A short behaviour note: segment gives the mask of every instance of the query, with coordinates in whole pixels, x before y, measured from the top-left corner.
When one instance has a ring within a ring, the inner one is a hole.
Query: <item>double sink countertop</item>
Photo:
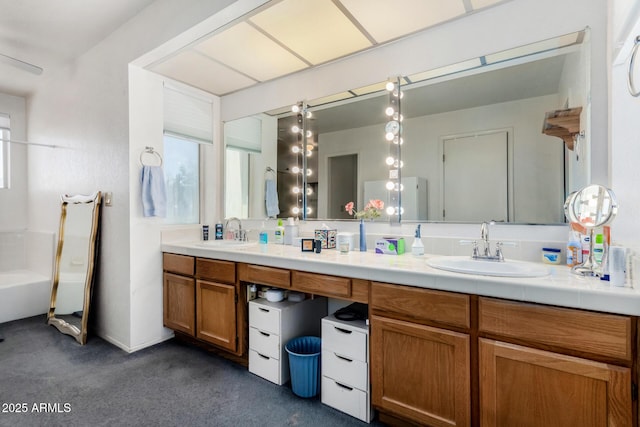
[[[251,243],[234,245],[223,245],[207,244],[201,241],[162,243],[163,252],[267,266],[302,271],[455,292],[604,312],[640,316],[640,290],[628,287],[615,287],[595,277],[582,277],[571,273],[570,268],[564,265],[549,265],[550,275],[533,278],[487,276],[445,271],[428,266],[426,260],[440,255],[415,256],[410,253],[399,255],[377,254],[373,251],[340,253],[337,249],[323,249],[320,253],[302,252],[300,247],[270,243],[266,244]]]

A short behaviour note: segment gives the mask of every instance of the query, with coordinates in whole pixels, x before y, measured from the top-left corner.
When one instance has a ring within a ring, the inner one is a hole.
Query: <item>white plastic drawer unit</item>
[[[368,330],[368,326],[364,320],[348,321],[340,320],[331,315],[322,319],[322,367],[321,402],[366,422],[370,422],[372,417],[372,410],[370,404]]]
[[[278,302],[270,302],[264,299],[258,299],[250,301],[249,306],[249,371],[279,385],[286,383],[290,378],[288,358],[288,354],[285,349],[286,344],[293,338],[306,335],[319,336],[321,319],[327,314],[327,298],[316,298],[297,302],[284,301]]]

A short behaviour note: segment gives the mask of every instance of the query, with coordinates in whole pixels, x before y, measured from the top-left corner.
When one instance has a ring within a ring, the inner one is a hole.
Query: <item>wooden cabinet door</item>
[[[437,328],[387,318],[373,315],[371,319],[371,352],[372,398],[374,406],[387,412],[431,426],[455,426],[468,427],[470,423],[470,339],[468,335]]]
[[[480,339],[479,348],[480,380],[480,425],[484,427],[503,426],[537,427],[600,426],[619,427],[632,425],[631,369],[487,339]]]
[[[163,288],[163,324],[168,328],[195,336],[195,279],[170,273],[164,273]]]
[[[196,280],[196,337],[221,347],[235,352],[237,344],[236,309],[236,293],[235,286],[207,281],[201,280]]]

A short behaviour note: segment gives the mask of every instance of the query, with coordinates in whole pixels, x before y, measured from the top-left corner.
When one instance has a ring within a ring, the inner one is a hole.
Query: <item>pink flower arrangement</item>
[[[345,205],[345,209],[350,215],[354,215],[355,218],[362,219],[364,218],[369,219],[377,218],[381,216],[381,212],[384,208],[384,202],[378,199],[371,199],[366,205],[364,209],[356,212],[354,202],[350,202]]]

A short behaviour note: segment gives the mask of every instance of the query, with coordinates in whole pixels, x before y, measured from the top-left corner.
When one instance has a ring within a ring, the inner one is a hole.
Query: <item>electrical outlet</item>
[[[104,200],[105,206],[112,206],[112,192],[105,192],[104,196]]]

